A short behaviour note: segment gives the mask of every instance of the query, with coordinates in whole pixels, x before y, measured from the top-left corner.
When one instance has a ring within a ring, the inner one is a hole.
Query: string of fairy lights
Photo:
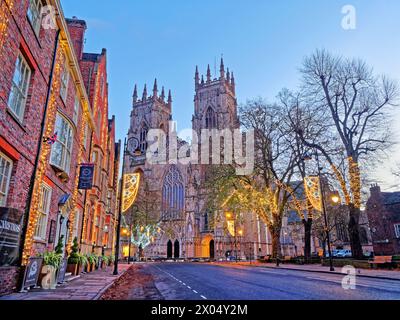
[[[38,212],[40,197],[40,186],[43,180],[47,164],[51,149],[51,145],[47,144],[43,144],[39,160],[37,172],[36,172],[31,203],[31,207],[29,215],[26,238],[24,245],[22,260],[22,264],[25,265],[28,263],[32,248],[34,235],[38,221]],[[47,120],[46,120],[44,136],[51,136],[54,134],[57,111],[57,103],[56,98],[59,94],[60,90],[60,77],[62,68],[65,64],[64,62],[66,58],[62,47],[58,47],[54,73],[54,80],[52,85],[49,104],[47,112]]]
[[[79,183],[79,175],[75,173],[75,179],[72,200],[72,207],[75,209],[71,211],[70,216],[70,220],[72,225],[75,225],[76,215],[77,200],[79,195],[78,187]],[[87,121],[85,121],[84,117],[88,117],[86,113],[82,113],[82,118],[79,139],[79,146],[78,155],[77,159],[81,160],[84,153],[84,148],[83,144],[85,132],[85,128]],[[73,240],[73,236],[74,230],[73,228],[69,228],[69,240],[67,246],[67,250],[68,254],[70,252]]]
[[[13,11],[15,5],[14,0],[2,0],[0,4],[0,50],[2,50],[4,45],[4,42],[8,35],[9,31],[9,21]]]
[[[348,160],[349,165],[350,187],[353,197],[353,203],[356,208],[360,208],[361,206],[361,182],[360,169],[358,163],[354,161],[352,157],[349,157]]]

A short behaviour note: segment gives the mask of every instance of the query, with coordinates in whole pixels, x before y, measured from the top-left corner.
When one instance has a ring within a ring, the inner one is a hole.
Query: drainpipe
[[[22,232],[20,251],[19,265],[22,265],[23,251],[26,240],[29,218],[29,214],[31,209],[32,203],[32,199],[34,188],[36,175],[39,165],[40,156],[43,144],[43,137],[47,118],[47,114],[51,92],[55,67],[56,60],[58,47],[59,43],[60,29],[58,29],[56,36],[54,50],[52,60],[51,70],[46,97],[42,120],[41,124],[41,128],[36,153],[33,171],[31,177],[29,186],[28,195],[24,217],[24,224]]]

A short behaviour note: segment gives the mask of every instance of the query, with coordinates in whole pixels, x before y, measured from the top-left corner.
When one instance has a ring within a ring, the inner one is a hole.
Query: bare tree
[[[365,62],[355,59],[345,59],[333,56],[321,49],[304,60],[301,72],[303,76],[302,87],[303,93],[314,112],[324,113],[331,123],[326,132],[334,137],[334,142],[340,142],[341,156],[333,157],[321,143],[308,141],[302,128],[298,128],[298,133],[306,146],[317,149],[324,155],[341,187],[341,191],[349,210],[349,222],[348,227],[352,251],[355,258],[362,258],[363,254],[359,233],[359,219],[361,203],[361,179],[363,164],[371,161],[381,152],[387,150],[393,143],[391,139],[392,135],[389,129],[389,108],[396,105],[398,96],[398,89],[396,84],[385,77],[376,77],[371,68],[367,66]]]
[[[299,186],[293,186],[296,164],[295,156],[287,142],[285,132],[280,128],[285,116],[281,108],[277,105],[268,104],[260,99],[250,101],[244,106],[240,108],[240,118],[243,129],[255,131],[255,170],[251,176],[236,176],[233,168],[219,168],[219,172],[213,174],[214,180],[209,184],[210,190],[209,198],[214,205],[214,210],[223,207],[240,212],[255,212],[268,227],[272,237],[272,258],[279,258],[281,254],[281,246],[280,239],[283,216],[290,203],[295,197],[294,191]]]

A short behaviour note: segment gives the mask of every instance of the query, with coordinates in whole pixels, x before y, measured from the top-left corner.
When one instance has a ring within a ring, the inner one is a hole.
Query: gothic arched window
[[[148,128],[146,124],[143,124],[143,125],[140,131],[139,143],[140,149],[143,153],[147,150],[147,138]]]
[[[217,128],[217,119],[216,115],[214,111],[211,107],[209,107],[206,113],[206,122],[205,124],[207,129],[210,129]]]
[[[183,218],[184,202],[184,184],[183,179],[179,171],[176,166],[172,166],[165,177],[163,185],[162,198],[162,212],[163,220],[179,220]]]

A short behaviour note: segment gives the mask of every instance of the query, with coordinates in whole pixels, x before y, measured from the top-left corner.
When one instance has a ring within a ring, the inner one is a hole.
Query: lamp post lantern
[[[331,241],[330,236],[329,225],[327,216],[325,198],[325,194],[323,186],[321,177],[323,177],[321,173],[322,169],[320,165],[318,150],[314,149],[317,165],[318,175],[319,185],[321,196],[322,211],[324,219],[325,230],[326,234],[328,248],[330,271],[335,271],[333,264],[333,259],[331,249]],[[311,160],[312,158],[311,156],[307,155],[305,155],[303,159],[304,160]],[[338,199],[332,199],[333,201],[337,200],[338,203],[339,201],[339,197]]]
[[[122,218],[122,203],[124,187],[125,165],[125,160],[126,156],[138,156],[142,154],[139,148],[139,143],[138,138],[132,137],[127,140],[125,137],[123,152],[122,171],[122,176],[120,189],[119,200],[119,206],[118,221],[116,238],[115,251],[114,270],[113,274],[118,276],[118,265],[120,245],[121,228]],[[128,149],[128,145],[131,146],[130,142],[134,142],[136,147],[135,148],[134,154]]]

